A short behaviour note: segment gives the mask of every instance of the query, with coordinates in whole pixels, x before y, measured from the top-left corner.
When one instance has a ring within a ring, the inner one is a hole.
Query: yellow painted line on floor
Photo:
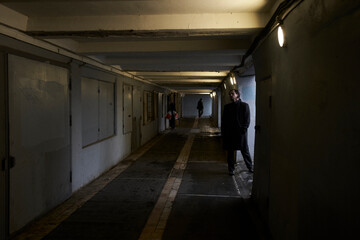
[[[188,138],[177,159],[175,163],[167,181],[153,210],[149,217],[147,222],[138,240],[161,240],[167,223],[168,218],[171,212],[172,206],[176,196],[181,183],[183,174],[186,167],[192,145],[195,137],[192,133]],[[193,128],[196,128],[198,124],[198,119],[195,119],[194,123]],[[172,176],[172,173],[176,171],[177,172],[176,177]]]
[[[22,228],[21,233],[12,238],[14,240],[18,240],[27,239],[38,240],[42,239],[52,231],[71,215],[74,212],[83,205],[115,178],[132,164],[136,160],[144,154],[153,146],[159,141],[161,140],[164,135],[160,135],[160,136],[154,139],[147,144],[142,147],[137,151],[130,155],[113,168],[89,184],[83,187],[72,195],[70,198],[50,212],[43,217],[35,221],[23,229]]]

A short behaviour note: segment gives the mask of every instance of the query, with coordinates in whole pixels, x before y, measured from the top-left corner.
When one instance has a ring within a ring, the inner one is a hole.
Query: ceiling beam
[[[189,88],[185,89],[177,88],[173,88],[178,91],[177,92],[181,93],[190,94],[210,94],[213,90],[212,88],[204,89],[195,88],[193,89]]]
[[[163,40],[151,41],[122,41],[112,42],[108,41],[104,42],[82,42],[76,52],[86,54],[99,53],[105,53],[128,52],[156,52],[189,51],[199,51],[222,50],[229,50],[229,54],[245,54],[246,50],[251,44],[251,39],[246,39],[204,39],[200,40],[177,40],[167,41]]]
[[[136,65],[138,64],[131,65],[123,64],[122,66],[121,64],[121,69],[127,72],[140,71],[148,71],[159,72],[164,71],[162,72],[172,71],[170,72],[177,71],[229,71],[233,68],[232,66],[212,65],[208,66],[204,65],[200,65],[182,64],[166,65],[160,66],[155,64],[143,65]]]
[[[156,81],[176,80],[180,79],[186,81],[203,80],[209,80],[209,81],[222,79],[225,77],[202,77],[185,77],[185,78],[181,76],[164,77],[158,76],[154,76],[152,77],[148,76],[144,76],[140,74],[136,75],[139,76],[150,79]]]
[[[177,82],[186,83],[219,83],[223,81],[220,79],[187,79],[181,79],[161,80],[155,80],[151,79],[148,81],[159,83],[179,83]]]
[[[173,65],[190,65],[205,66],[210,65],[233,66],[240,63],[242,58],[239,56],[233,55],[235,56],[220,56],[216,57],[208,58],[201,56],[195,56],[189,55],[184,57],[178,56],[170,55],[166,58],[154,57],[131,58],[131,57],[127,58],[119,57],[107,57],[104,62],[109,65],[120,65],[122,68],[124,64],[130,66],[134,64],[141,65],[156,65],[160,64]]]
[[[28,18],[28,17],[2,5],[1,3],[0,5],[0,23],[4,23],[9,26],[25,31],[27,26]]]
[[[114,41],[128,40],[151,39],[174,39],[178,38],[183,39],[187,39],[196,38],[196,39],[209,37],[226,38],[249,38],[249,36],[253,35],[261,31],[258,29],[182,29],[150,30],[109,30],[95,29],[97,30],[85,31],[45,31],[41,30],[37,31],[27,31],[28,34],[34,36],[41,38],[46,38],[50,39],[57,38],[69,38],[76,39],[80,41],[85,39],[85,41],[94,41],[99,40],[103,41],[107,39]]]
[[[269,17],[269,13],[256,13],[247,12],[243,13],[216,13],[194,14],[169,14],[147,15],[125,15],[111,16],[107,15],[101,16],[64,16],[58,17],[54,16],[42,17],[32,17],[28,19],[27,31],[81,31],[116,30],[166,30],[170,29],[177,30],[206,29],[235,29],[244,34],[248,33],[249,29],[262,29],[266,24]]]
[[[150,78],[155,76],[158,77],[162,76],[163,77],[176,77],[180,76],[185,77],[223,77],[227,76],[228,72],[227,71],[219,72],[207,72],[202,71],[198,72],[129,72],[134,75],[145,76]]]

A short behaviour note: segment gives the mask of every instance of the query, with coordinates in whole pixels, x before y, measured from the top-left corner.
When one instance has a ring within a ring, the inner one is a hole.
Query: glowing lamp
[[[285,45],[285,37],[284,32],[281,26],[278,27],[278,33],[277,31],[278,37],[278,42],[280,47],[284,47]]]

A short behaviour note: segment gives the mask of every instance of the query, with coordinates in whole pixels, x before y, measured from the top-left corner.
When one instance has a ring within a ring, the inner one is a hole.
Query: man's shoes
[[[234,175],[234,172],[233,171],[229,171],[229,175],[232,176]]]

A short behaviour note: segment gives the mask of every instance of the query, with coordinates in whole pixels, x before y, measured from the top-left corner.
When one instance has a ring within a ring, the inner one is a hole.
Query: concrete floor
[[[263,232],[249,203],[253,175],[247,172],[243,161],[239,160],[236,169],[235,176],[228,176],[225,154],[222,149],[219,129],[212,127],[209,119],[181,119],[180,123],[175,130],[170,130],[153,140],[96,180],[76,193],[73,197],[41,219],[34,222],[17,235],[13,239],[122,239],[126,240],[145,239],[162,239],[166,240],[187,239],[265,239]]]

